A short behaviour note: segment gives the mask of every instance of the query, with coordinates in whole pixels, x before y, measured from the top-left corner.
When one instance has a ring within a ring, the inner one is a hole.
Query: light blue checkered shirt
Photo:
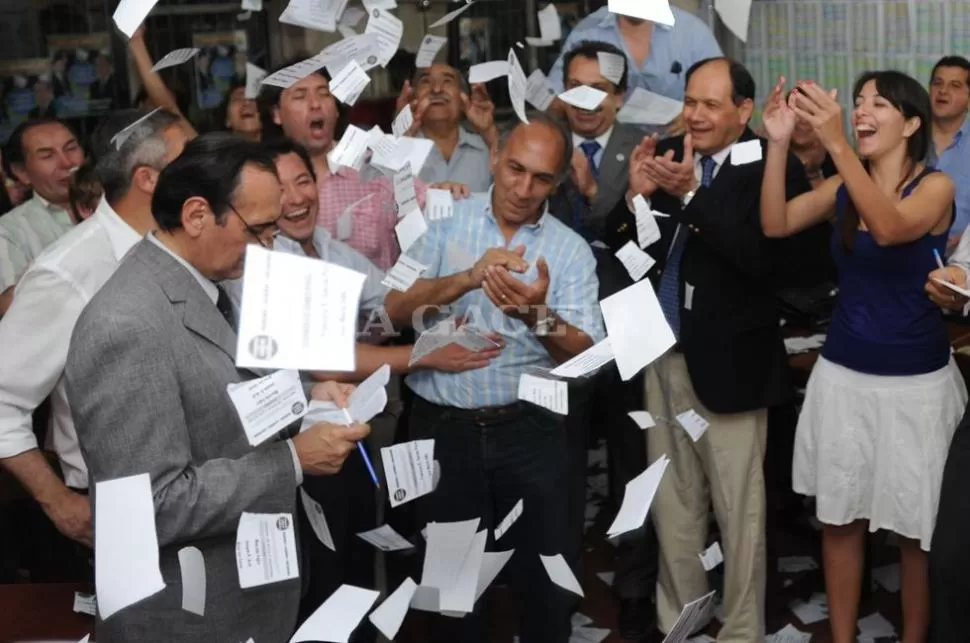
[[[521,226],[508,245],[494,218],[491,206],[491,192],[474,194],[469,198],[455,202],[454,217],[428,222],[429,230],[405,253],[428,268],[422,276],[426,278],[441,278],[464,270],[491,248],[525,246],[530,270],[520,277],[528,283],[536,279],[535,261],[541,256],[548,263],[550,278],[547,305],[571,325],[585,332],[597,342],[604,338],[605,332],[598,302],[598,282],[593,254],[584,239],[546,211],[536,224]],[[488,367],[456,374],[429,370],[418,371],[408,376],[407,383],[417,395],[435,404],[463,408],[477,408],[506,405],[516,401],[520,375],[531,367],[553,367],[555,363],[524,322],[506,317],[480,289],[465,294],[434,319],[433,323],[451,314],[466,315],[468,324],[501,334],[506,342],[504,350]]]

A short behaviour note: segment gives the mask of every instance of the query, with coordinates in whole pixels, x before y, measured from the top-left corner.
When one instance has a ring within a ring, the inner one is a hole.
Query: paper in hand
[[[244,429],[251,446],[256,446],[275,436],[289,425],[303,417],[307,412],[308,405],[298,370],[280,370],[263,377],[247,381],[227,384],[227,391]]]
[[[568,414],[568,384],[564,381],[545,379],[531,375],[527,373],[521,373],[518,388],[518,399],[532,403],[558,414],[564,415]]]
[[[152,71],[158,71],[183,64],[197,55],[201,51],[197,48],[180,48],[172,51],[167,54],[152,67]]]
[[[130,39],[138,28],[144,21],[154,7],[158,2],[158,0],[121,0],[118,5],[113,15],[113,19],[118,28]]]

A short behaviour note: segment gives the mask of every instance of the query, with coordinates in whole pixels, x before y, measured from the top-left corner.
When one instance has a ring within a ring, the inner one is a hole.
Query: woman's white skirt
[[[793,463],[793,488],[798,493],[816,496],[817,518],[825,524],[843,525],[859,519],[869,519],[871,532],[883,528],[919,542],[928,552],[936,517],[942,476],[952,436],[963,415],[968,394],[962,377],[952,358],[946,367],[931,373],[912,376],[878,376],[856,372],[820,357],[812,372],[797,427]]]

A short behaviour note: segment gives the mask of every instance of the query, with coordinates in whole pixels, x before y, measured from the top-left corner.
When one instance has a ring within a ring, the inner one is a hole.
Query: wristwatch
[[[697,191],[696,189],[692,189],[684,195],[681,199],[681,204],[682,208],[686,208],[695,195]]]
[[[545,316],[538,320],[533,329],[533,331],[537,337],[547,337],[550,333],[552,329],[556,326],[557,322],[556,318],[551,314],[547,313]]]

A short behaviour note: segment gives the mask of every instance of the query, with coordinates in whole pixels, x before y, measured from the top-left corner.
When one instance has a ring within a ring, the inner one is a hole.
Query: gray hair
[[[557,133],[563,145],[563,156],[555,176],[557,185],[561,184],[569,177],[571,170],[571,163],[574,149],[572,138],[567,128],[561,120],[544,112],[530,112],[526,115],[530,122],[526,123],[517,120],[512,124],[506,127],[500,136],[498,148],[499,152],[504,149],[512,135],[519,127],[538,123],[543,124]]]
[[[141,110],[129,109],[117,112],[103,120],[92,136],[91,144],[96,160],[96,168],[102,184],[105,198],[109,204],[114,204],[129,192],[135,168],[145,166],[161,170],[167,150],[167,145],[163,135],[166,130],[179,123],[179,117],[171,112],[159,109],[132,128],[119,147],[114,139],[119,133],[149,113]]]

